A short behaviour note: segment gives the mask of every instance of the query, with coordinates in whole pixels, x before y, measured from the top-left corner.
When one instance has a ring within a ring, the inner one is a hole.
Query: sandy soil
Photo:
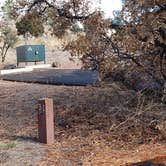
[[[117,145],[116,140],[113,141],[111,132],[109,130],[112,123],[109,113],[112,108],[115,108],[123,102],[129,101],[133,96],[133,92],[119,90],[119,92],[115,94],[115,89],[111,88],[79,87],[56,86],[35,84],[31,84],[11,82],[0,81],[0,144],[0,165],[7,166],[12,162],[13,166],[23,165],[56,166],[119,166],[127,165],[136,166],[140,164],[128,164],[131,163],[135,163],[147,160],[153,160],[151,161],[147,161],[144,165],[148,162],[154,163],[158,163],[158,166],[164,166],[166,163],[166,144],[162,141],[157,141],[153,139],[149,142],[136,143],[134,144],[127,141]],[[37,143],[37,100],[44,97],[50,97],[54,99],[55,127],[55,143],[51,146],[47,146]],[[15,142],[14,147],[12,144],[13,140]],[[7,148],[5,148],[4,143]]]

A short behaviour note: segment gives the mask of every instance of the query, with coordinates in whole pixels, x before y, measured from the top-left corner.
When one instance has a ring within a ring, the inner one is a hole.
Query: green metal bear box
[[[16,48],[17,58],[17,65],[21,62],[26,62],[24,63],[31,62],[35,62],[35,63],[40,61],[44,61],[45,63],[45,46],[43,45],[22,45],[24,46],[20,46]]]

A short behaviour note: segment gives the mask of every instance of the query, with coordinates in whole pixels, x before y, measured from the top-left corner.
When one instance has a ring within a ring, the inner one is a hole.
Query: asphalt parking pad
[[[36,69],[32,72],[24,73],[5,75],[1,76],[0,77],[1,80],[12,81],[24,82],[33,83],[52,84],[57,85],[70,85],[81,86],[92,85],[96,83],[98,77],[98,73],[95,71],[88,70],[74,69]]]

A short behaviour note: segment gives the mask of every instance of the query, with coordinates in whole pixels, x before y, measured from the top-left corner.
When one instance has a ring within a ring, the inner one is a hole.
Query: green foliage
[[[5,149],[6,150],[16,147],[17,143],[16,141],[10,141],[12,142],[4,143],[0,143],[0,151],[1,149],[4,150]]]
[[[8,50],[14,46],[18,40],[17,34],[12,30],[12,28],[7,25],[8,24],[2,23],[3,24],[1,28],[0,26],[0,51],[1,61],[2,63],[5,62],[6,55]]]
[[[3,14],[3,19],[7,20],[11,20],[15,18],[13,17],[12,12],[12,7],[14,4],[13,0],[7,0],[3,3],[5,4],[1,7],[2,12],[3,10],[4,16]]]
[[[44,32],[44,28],[42,20],[39,14],[40,13],[38,13],[34,11],[33,13],[28,14],[22,18],[21,19],[20,21],[16,22],[16,26],[18,34],[18,35],[22,35],[24,36],[28,33],[29,33],[33,36],[37,37],[43,34]]]

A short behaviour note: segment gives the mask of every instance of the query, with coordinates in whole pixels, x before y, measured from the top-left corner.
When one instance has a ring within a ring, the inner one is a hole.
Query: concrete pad
[[[0,80],[15,81],[21,82],[36,83],[46,84],[59,85],[80,86],[92,85],[96,84],[96,83],[98,79],[98,73],[94,71],[89,70],[71,69],[57,69],[52,68],[46,69],[46,68],[44,69],[34,69],[33,72],[25,73],[15,74],[0,76]]]
[[[40,64],[38,65],[25,66],[25,68],[31,68],[35,69],[42,68],[49,68],[53,66],[50,64]]]
[[[23,68],[9,69],[0,70],[0,75],[4,75],[18,73],[28,72],[32,72],[34,69],[47,68],[51,68],[52,67],[51,64],[41,64],[39,65],[35,65],[27,66]]]
[[[4,75],[13,74],[27,72],[32,72],[33,70],[33,68],[19,68],[15,69],[12,69],[0,70],[0,75]]]

